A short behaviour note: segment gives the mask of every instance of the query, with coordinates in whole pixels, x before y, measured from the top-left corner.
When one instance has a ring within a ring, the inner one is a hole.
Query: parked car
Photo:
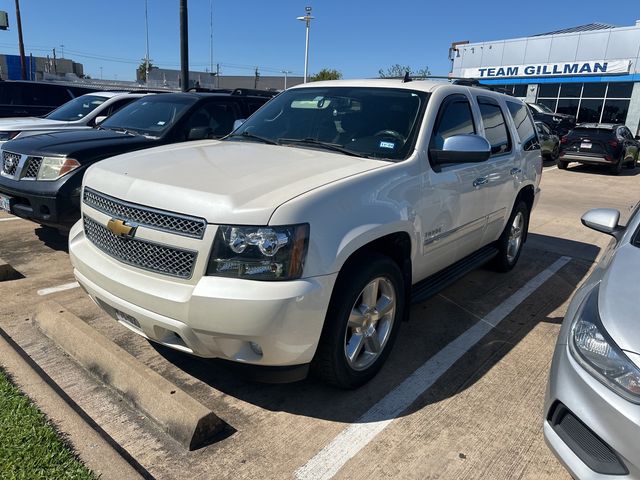
[[[541,149],[541,154],[544,160],[556,161],[559,155],[560,145],[560,138],[551,131],[545,123],[536,121],[535,124]]]
[[[81,95],[97,91],[97,88],[49,82],[21,81],[0,81],[0,118],[7,117],[23,117],[44,116],[59,106]]]
[[[139,335],[172,348],[203,357],[217,357],[278,373],[281,381],[305,377],[310,367],[326,382],[344,388],[355,388],[372,378],[386,360],[403,318],[408,314],[407,301],[427,298],[471,269],[489,261],[501,272],[514,268],[527,236],[529,216],[537,198],[542,164],[532,117],[521,100],[484,89],[439,82],[386,79],[318,82],[290,88],[274,98],[228,137],[217,143],[195,142],[118,156],[88,168],[83,184],[82,219],[70,231],[69,246],[76,279],[106,312]]]
[[[557,161],[558,168],[566,169],[571,161],[585,164],[606,165],[613,174],[619,174],[624,164],[631,169],[635,168],[640,153],[640,143],[625,125],[584,123],[577,125],[575,129],[561,139],[560,154]]]
[[[560,137],[567,134],[576,124],[576,117],[572,115],[556,113],[544,104],[534,103],[527,103],[535,121],[539,121],[546,124],[552,132]]]
[[[2,145],[2,168],[0,172],[0,208],[19,216],[58,229],[63,233],[80,217],[80,190],[82,178],[87,167],[110,156],[165,144],[195,140],[220,138],[230,133],[236,120],[244,119],[268,100],[268,97],[248,96],[224,94],[184,93],[166,93],[142,97],[119,110],[100,124],[96,129],[81,131],[58,132],[12,140]]]
[[[549,446],[575,479],[640,478],[640,347],[640,336],[638,332],[638,298],[640,294],[640,204],[625,227],[619,225],[619,211],[609,209],[597,209],[587,212],[582,218],[583,225],[614,237],[597,266],[573,296],[562,325],[553,357],[544,407],[544,437]]]
[[[0,119],[0,145],[9,140],[50,132],[78,130],[91,128],[99,123],[116,111],[134,100],[143,97],[146,93],[112,92],[95,92],[83,95],[71,100],[43,117],[19,117]]]

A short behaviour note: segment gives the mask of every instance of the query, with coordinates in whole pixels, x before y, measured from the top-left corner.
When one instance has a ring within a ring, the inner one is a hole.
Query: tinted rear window
[[[533,123],[529,114],[527,107],[523,104],[507,101],[506,104],[516,126],[517,131],[524,150],[529,150],[534,149],[537,144],[536,132],[535,132]]]
[[[594,128],[575,128],[570,134],[571,136],[575,135],[576,136],[605,136],[609,137],[614,136],[614,131],[610,129]]]

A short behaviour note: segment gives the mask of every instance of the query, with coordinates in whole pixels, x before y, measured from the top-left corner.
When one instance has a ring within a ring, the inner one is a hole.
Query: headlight
[[[290,226],[265,227],[251,226],[220,226],[217,231],[207,269],[207,275],[260,280],[289,280],[296,279],[301,277],[308,247],[309,229],[308,223]]]
[[[74,159],[62,157],[44,157],[40,166],[37,176],[37,180],[42,180],[49,181],[57,179],[81,166],[80,163]]]
[[[598,290],[596,286],[587,296],[578,310],[570,335],[570,350],[577,361],[596,378],[624,398],[635,403],[640,403],[640,369],[633,364],[609,336],[601,323],[598,313]]]
[[[0,131],[0,141],[8,141],[14,138],[20,134],[22,132],[18,131]]]

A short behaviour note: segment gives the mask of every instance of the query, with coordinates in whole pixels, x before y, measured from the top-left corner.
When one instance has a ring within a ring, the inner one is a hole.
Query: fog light
[[[259,344],[258,344],[254,342],[249,342],[250,346],[250,347],[255,354],[261,356],[263,355],[263,353],[262,349]]]

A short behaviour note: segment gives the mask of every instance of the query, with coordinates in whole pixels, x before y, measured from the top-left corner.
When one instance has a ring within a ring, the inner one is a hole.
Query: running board
[[[461,278],[469,272],[481,266],[486,263],[498,254],[498,249],[492,245],[488,245],[459,261],[437,273],[419,282],[412,286],[411,295],[411,303],[417,303],[422,302],[435,295]]]

